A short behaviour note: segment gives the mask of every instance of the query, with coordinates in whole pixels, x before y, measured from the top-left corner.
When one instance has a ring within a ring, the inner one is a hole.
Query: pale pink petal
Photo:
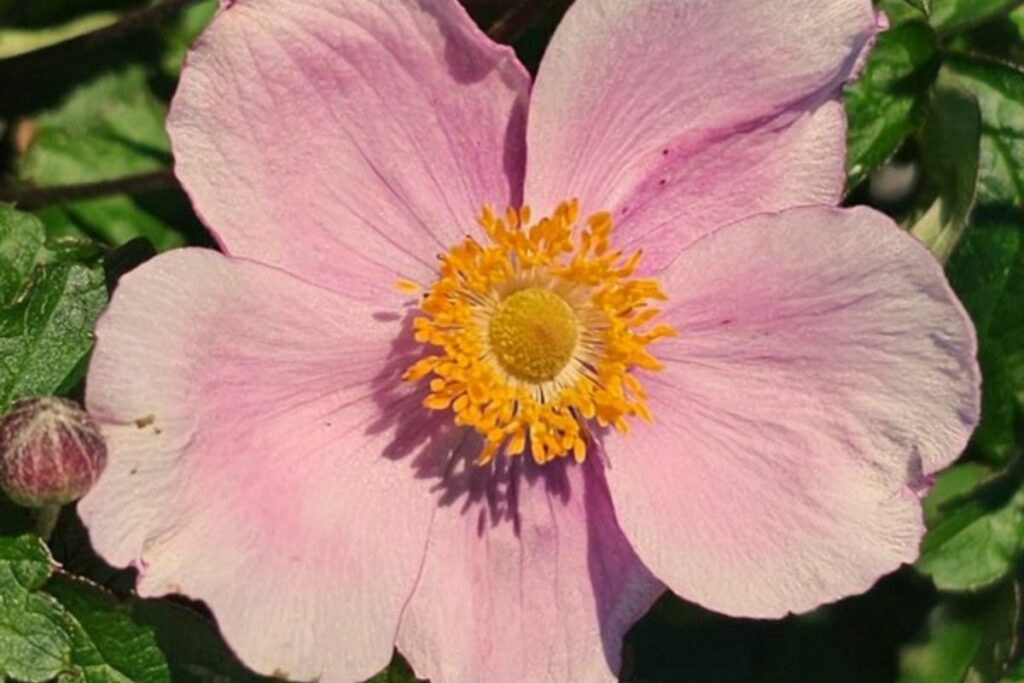
[[[664,238],[681,246],[722,225],[756,213],[804,204],[835,203],[842,188],[845,127],[841,110],[833,103],[877,29],[870,0],[826,0],[809,4],[806,0],[578,0],[567,14],[547,50],[533,92],[529,121],[526,199],[540,213],[569,196],[579,197],[584,212],[613,211],[622,236],[664,222]]]
[[[973,328],[931,254],[882,215],[867,209],[808,208],[752,218],[716,232],[686,249],[660,277],[669,297],[665,318],[678,329],[678,336],[657,342],[655,353],[666,369],[644,376],[654,423],[637,425],[629,435],[608,434],[605,445],[611,462],[607,475],[619,522],[643,562],[678,595],[732,616],[777,617],[868,589],[878,577],[915,558],[924,528],[916,492],[925,476],[951,463],[964,447],[979,415],[979,380]]]
[[[98,327],[98,340],[88,378],[87,405],[108,439],[109,466],[80,508],[96,549],[114,565],[140,568],[139,592],[146,597],[180,592],[209,604],[226,638],[246,664],[263,673],[287,673],[291,679],[338,683],[365,680],[389,662],[401,609],[411,593],[423,555],[434,498],[403,456],[423,447],[431,426],[420,418],[419,397],[410,396],[397,376],[406,364],[398,317],[259,264],[228,258],[207,250],[182,250],[159,257],[123,279]]]
[[[803,204],[834,204],[838,202],[845,178],[844,165],[846,122],[842,104],[829,101],[814,110],[793,118],[781,117],[743,134],[702,141],[694,148],[676,151],[619,206],[616,224],[617,244],[628,251],[643,249],[642,268],[648,273],[665,266],[688,244],[716,228],[746,216],[780,210]]]
[[[472,228],[484,202],[503,208],[521,198],[525,113],[529,78],[510,49],[496,46],[478,29],[455,0],[388,2],[365,0],[240,0],[226,5],[192,50],[168,121],[178,173],[202,218],[228,253],[275,265],[312,281],[368,298],[399,277],[429,282],[437,255]]]
[[[539,468],[525,459],[498,459],[494,473],[467,462],[449,472],[443,486],[445,504],[437,510],[431,530],[426,561],[417,588],[402,618],[397,644],[419,675],[437,683],[516,683],[550,681],[617,681],[623,636],[664,589],[637,559],[616,522],[597,456],[584,466],[554,464]]]

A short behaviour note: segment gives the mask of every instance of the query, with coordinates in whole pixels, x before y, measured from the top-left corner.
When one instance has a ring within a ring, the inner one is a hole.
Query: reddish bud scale
[[[106,447],[98,428],[88,414],[73,401],[50,397],[27,399],[17,402],[9,413],[0,420],[0,488],[14,503],[33,508],[54,505],[65,505],[82,497],[96,481],[106,462]]]

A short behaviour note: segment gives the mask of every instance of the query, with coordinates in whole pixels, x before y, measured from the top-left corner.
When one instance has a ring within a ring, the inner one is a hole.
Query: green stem
[[[35,529],[37,534],[45,541],[49,540],[57,524],[62,506],[56,505],[47,505],[37,510]]]

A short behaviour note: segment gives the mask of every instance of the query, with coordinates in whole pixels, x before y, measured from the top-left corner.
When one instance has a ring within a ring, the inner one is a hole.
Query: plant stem
[[[0,187],[0,203],[12,203],[25,210],[32,210],[48,205],[94,198],[117,194],[137,194],[146,192],[176,188],[178,184],[171,170],[162,170],[138,175],[97,182],[45,187]]]
[[[162,23],[194,0],[163,0],[157,4],[128,13],[117,23],[49,46],[0,60],[0,92],[7,92],[11,83],[43,77],[47,71],[59,71],[81,59],[83,55],[97,48],[119,40],[142,29]]]
[[[58,521],[61,509],[60,505],[48,505],[41,508],[36,511],[35,528],[37,535],[45,541],[48,541],[54,530]]]

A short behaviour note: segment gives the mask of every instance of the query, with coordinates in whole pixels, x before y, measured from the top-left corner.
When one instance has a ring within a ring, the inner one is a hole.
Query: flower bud
[[[9,413],[0,420],[0,488],[14,503],[32,508],[64,505],[80,498],[90,489],[100,474],[106,462],[106,447],[98,428],[86,412],[75,402],[53,397],[19,400]]]

